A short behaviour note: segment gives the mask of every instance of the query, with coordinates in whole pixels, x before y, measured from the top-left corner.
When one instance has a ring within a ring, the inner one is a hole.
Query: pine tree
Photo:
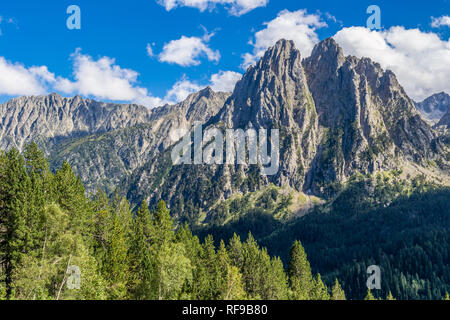
[[[243,281],[245,285],[245,290],[251,299],[263,299],[263,295],[266,294],[263,285],[266,276],[268,272],[267,264],[264,260],[263,255],[256,241],[250,232],[246,241],[242,247],[242,255],[243,259],[241,273],[242,271]]]
[[[201,295],[201,289],[205,278],[204,275],[205,275],[203,263],[203,248],[197,236],[193,236],[188,225],[186,224],[179,228],[177,232],[175,242],[183,244],[185,248],[186,255],[189,259],[191,263],[192,271],[192,281],[186,281],[184,284],[181,295],[181,299],[194,300],[199,300]]]
[[[144,300],[151,299],[152,296],[151,291],[152,272],[154,267],[152,262],[149,242],[149,238],[153,227],[153,223],[150,212],[146,203],[144,201],[138,210],[134,220],[133,233],[133,237],[130,251],[131,277],[130,281],[131,283],[131,293],[133,298],[139,300],[143,299]]]
[[[229,242],[228,249],[228,253],[232,264],[241,270],[242,269],[243,261],[243,248],[242,243],[239,236],[237,236],[235,232],[234,234],[230,241]]]
[[[112,228],[108,241],[108,248],[106,258],[104,262],[102,272],[104,277],[108,283],[108,294],[110,299],[119,300],[127,298],[128,272],[129,272],[128,249],[124,227],[118,217],[116,216],[113,221]]]
[[[310,265],[307,259],[306,253],[303,247],[299,241],[295,241],[291,249],[289,266],[288,269],[288,273],[290,282],[290,286],[293,293],[293,299],[298,300],[307,300],[312,298],[312,292],[315,286],[314,280],[312,274]]]
[[[332,290],[331,300],[346,300],[345,292],[344,291],[340,285],[338,280],[336,279],[333,287]]]
[[[38,241],[33,225],[36,224],[34,211],[32,207],[32,184],[25,167],[25,161],[23,156],[14,148],[3,155],[3,157],[0,175],[2,179],[0,186],[0,221],[2,228],[0,252],[5,275],[5,286],[7,298],[13,298],[14,283],[16,270],[25,256],[36,248]]]
[[[245,298],[245,294],[244,285],[242,281],[242,275],[237,267],[231,265],[231,260],[229,257],[224,241],[222,240],[216,255],[219,267],[221,274],[219,279],[219,288],[220,292],[219,299],[222,300],[240,300]]]
[[[376,300],[371,291],[370,290],[369,288],[366,296],[364,299],[365,300]]]
[[[154,227],[151,241],[158,247],[159,247],[166,243],[173,241],[175,236],[174,230],[173,221],[170,216],[170,212],[167,207],[164,201],[160,201],[157,206],[157,210],[154,214]]]
[[[391,291],[390,290],[386,299],[389,300],[396,300],[393,296]]]
[[[322,281],[320,273],[319,273],[316,278],[315,280],[315,284],[312,295],[312,299],[315,300],[330,300],[330,296],[329,295],[327,286]]]
[[[210,235],[206,237],[202,246],[203,247],[201,259],[200,273],[199,278],[201,285],[199,289],[199,299],[206,300],[214,300],[219,299],[222,289],[223,284],[222,282],[226,275],[222,273],[223,271],[219,263],[218,258],[215,251],[214,242],[213,238]]]
[[[154,289],[154,298],[159,300],[176,299],[180,297],[183,293],[183,289],[186,283],[192,282],[192,267],[191,262],[186,256],[186,250],[183,244],[175,242],[175,234],[173,228],[173,221],[170,216],[170,213],[165,204],[164,201],[160,201],[154,214],[154,226],[151,233],[151,246],[152,258],[154,262],[154,269],[152,279],[152,286]]]
[[[71,228],[82,235],[87,243],[90,239],[92,241],[91,235],[94,231],[94,213],[85,195],[85,189],[82,183],[81,178],[76,176],[68,162],[63,162],[63,163],[60,169],[56,171],[54,179],[55,183],[54,196],[56,203],[60,206],[63,211],[67,212],[70,218]]]
[[[261,296],[266,300],[288,300],[288,280],[281,259],[277,257],[271,259],[267,252],[268,251],[264,248],[262,252],[267,266],[267,271],[263,280],[264,294]]]

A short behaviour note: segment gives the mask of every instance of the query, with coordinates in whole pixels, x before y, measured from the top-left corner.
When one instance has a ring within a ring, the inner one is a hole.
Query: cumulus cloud
[[[55,82],[55,76],[53,73],[49,72],[46,66],[32,67],[28,68],[21,64],[7,61],[4,57],[0,57],[0,94],[11,96],[18,95],[34,95],[45,94],[47,91],[47,82]]]
[[[14,96],[27,95],[42,95],[54,91],[69,95],[79,94],[85,97],[92,97],[96,99],[136,103],[151,108],[163,105],[167,103],[176,103],[182,101],[189,95],[209,86],[216,91],[232,91],[236,82],[241,78],[241,74],[231,71],[221,71],[212,75],[208,81],[202,82],[190,81],[185,75],[169,89],[164,97],[158,97],[151,95],[147,89],[139,86],[137,79],[139,75],[135,70],[123,68],[116,64],[115,59],[107,57],[102,57],[97,60],[88,55],[83,54],[79,48],[72,54],[71,59],[73,66],[73,80],[56,75],[48,70],[47,66],[37,66],[27,67],[22,64],[7,61],[4,57],[0,57],[0,95]]]
[[[418,29],[408,29],[399,26],[383,31],[372,31],[366,28],[360,27],[345,28],[338,32],[334,37],[343,49],[346,55],[354,55],[360,57],[368,57],[381,64],[383,68],[392,70],[396,75],[408,94],[415,100],[420,101],[433,94],[441,91],[450,92],[450,40],[442,40],[434,33],[423,32]]]
[[[231,15],[240,16],[249,12],[257,8],[266,6],[269,0],[158,0],[157,2],[161,5],[165,7],[167,11],[169,11],[176,8],[185,6],[199,9],[202,12],[206,10],[213,10],[217,4],[224,5],[228,11]]]
[[[219,51],[210,49],[207,43],[212,35],[207,35],[203,38],[195,37],[189,37],[183,36],[177,40],[173,40],[163,46],[163,50],[159,56],[159,61],[164,62],[177,64],[181,66],[195,66],[200,64],[199,58],[204,55],[208,60],[218,62],[220,59],[220,55]]]
[[[253,64],[264,55],[265,51],[276,43],[279,39],[293,40],[296,46],[301,51],[303,58],[310,55],[314,46],[319,40],[316,30],[322,28],[327,27],[327,24],[323,21],[319,15],[311,14],[307,14],[307,10],[300,10],[292,12],[287,10],[282,10],[274,20],[263,24],[267,27],[255,33],[255,39],[249,43],[254,47],[253,53],[247,53],[243,56],[244,60],[242,66],[244,69]]]
[[[212,75],[209,81],[205,83],[201,83],[190,81],[185,75],[181,80],[177,81],[171,89],[167,93],[164,99],[170,103],[176,103],[182,101],[187,98],[191,94],[197,92],[205,87],[210,86],[214,91],[231,92],[234,90],[235,84],[242,78],[242,74],[236,72],[230,71],[220,71],[217,73]]]
[[[151,96],[147,89],[137,86],[137,78],[139,74],[133,70],[122,68],[115,63],[115,59],[104,57],[94,60],[91,56],[82,54],[81,50],[77,50],[72,56],[74,81],[59,77],[55,81],[54,88],[66,94],[79,94],[85,96],[91,96],[96,98],[117,101],[128,101],[143,104],[150,107],[158,106],[163,103],[161,99]]]
[[[442,26],[445,26],[450,27],[450,16],[441,16],[443,17],[436,18],[432,17],[432,21],[431,26],[434,28],[438,28]]]
[[[153,57],[154,55],[153,49],[151,44],[149,42],[146,47],[147,54],[149,57]]]
[[[216,74],[213,74],[211,77],[210,84],[211,88],[215,91],[229,92],[233,91],[236,84],[242,77],[242,74],[236,72],[230,71],[220,71]]]
[[[186,77],[183,77],[183,79],[175,83],[173,87],[168,91],[166,96],[165,99],[166,100],[172,103],[176,103],[182,101],[187,98],[190,94],[194,93],[202,89],[204,87],[194,82],[189,81]]]

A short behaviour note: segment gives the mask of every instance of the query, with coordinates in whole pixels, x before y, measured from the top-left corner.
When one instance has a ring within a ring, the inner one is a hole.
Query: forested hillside
[[[135,213],[131,212],[129,203],[118,195],[111,200],[101,191],[91,197],[87,197],[81,181],[66,162],[54,173],[49,170],[49,164],[35,144],[26,146],[22,155],[15,149],[0,154],[0,290],[0,298],[9,299],[175,299],[345,299],[345,294],[336,279],[333,287],[327,288],[322,281],[320,274],[313,276],[305,251],[299,242],[291,243],[291,258],[286,270],[279,258],[269,256],[266,249],[260,247],[251,234],[244,243],[235,235],[226,245],[222,240],[216,249],[213,238],[209,236],[202,242],[192,234],[187,226],[176,228],[164,202],[160,201],[157,207],[150,211],[145,203]],[[78,268],[80,277],[79,288],[73,286],[71,271]]]
[[[229,239],[235,232],[243,237],[251,230],[257,240],[267,247],[270,254],[277,255],[287,264],[289,260],[288,249],[293,240],[301,240],[307,252],[313,271],[322,273],[324,282],[330,285],[337,276],[349,299],[362,299],[366,293],[367,266],[379,265],[382,271],[382,289],[373,294],[382,298],[391,291],[394,296],[401,299],[442,299],[450,288],[450,239],[448,233],[450,226],[450,189],[427,182],[423,176],[407,181],[399,178],[400,172],[395,172],[380,174],[372,176],[355,175],[347,184],[336,186],[337,195],[325,204],[317,207],[310,214],[286,224],[281,223],[272,216],[267,209],[252,210],[246,215],[224,226],[216,226],[194,231],[201,239],[207,234],[213,234],[215,238]]]
[[[450,263],[448,230],[450,225],[450,191],[417,178],[408,183],[398,179],[399,172],[372,177],[356,176],[346,185],[338,188],[336,197],[302,218],[283,224],[268,213],[266,204],[260,204],[261,210],[252,209],[239,219],[224,226],[194,231],[201,237],[194,236],[188,226],[176,226],[163,200],[153,209],[143,203],[137,212],[132,212],[128,200],[117,195],[111,200],[101,191],[88,197],[80,180],[66,162],[55,172],[50,172],[47,160],[35,144],[30,144],[21,155],[15,148],[0,155],[0,298],[7,299],[304,299],[352,299],[397,297],[403,299],[443,299],[450,288]],[[374,263],[382,268],[382,289],[367,296],[366,281],[366,267]],[[70,289],[70,271],[74,266],[80,270],[80,289]],[[260,246],[257,241],[266,246],[268,250]],[[306,252],[312,264],[311,269]]]

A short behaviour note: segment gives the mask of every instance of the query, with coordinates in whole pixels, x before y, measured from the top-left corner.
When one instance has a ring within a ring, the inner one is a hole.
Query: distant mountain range
[[[17,147],[20,151],[27,142],[35,141],[45,151],[53,166],[57,167],[66,159],[80,175],[89,193],[101,188],[111,194],[116,190],[126,195],[135,206],[143,200],[153,203],[162,198],[169,204],[177,219],[195,224],[211,222],[223,223],[229,218],[217,210],[219,204],[238,195],[251,195],[270,186],[281,188],[296,199],[307,199],[305,203],[297,205],[296,209],[310,206],[312,202],[327,197],[336,183],[343,183],[356,173],[368,174],[385,170],[401,169],[405,177],[426,174],[428,178],[441,184],[450,185],[450,148],[448,134],[435,128],[449,126],[449,97],[446,93],[437,94],[418,104],[409,98],[393,73],[367,58],[347,57],[331,37],[317,44],[310,57],[303,59],[292,41],[281,40],[268,50],[257,64],[249,68],[232,93],[213,92],[209,87],[191,95],[183,102],[150,110],[138,105],[103,103],[79,97],[64,98],[56,94],[34,97],[20,97],[0,105],[0,149]],[[170,156],[173,146],[180,140],[179,129],[191,130],[196,121],[203,123],[205,128],[280,129],[280,169],[275,176],[262,176],[258,165],[173,165]]]
[[[417,108],[425,118],[438,126],[436,127],[445,126],[447,129],[450,125],[450,96],[443,92],[432,95],[420,103],[416,103]]]

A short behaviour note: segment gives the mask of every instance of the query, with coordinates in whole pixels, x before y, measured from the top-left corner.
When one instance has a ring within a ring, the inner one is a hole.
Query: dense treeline
[[[229,239],[235,232],[242,237],[250,230],[257,230],[253,234],[258,241],[267,248],[270,254],[280,256],[286,265],[289,260],[289,252],[285,249],[295,240],[300,240],[308,253],[308,257],[314,272],[320,272],[325,283],[330,285],[338,278],[349,299],[361,299],[367,294],[366,281],[368,276],[366,272],[368,265],[379,265],[382,272],[382,289],[373,291],[374,297],[386,297],[391,292],[398,299],[443,299],[450,290],[450,188],[438,187],[428,182],[421,176],[405,181],[398,177],[400,172],[376,174],[372,177],[354,176],[345,187],[340,187],[337,196],[325,205],[317,207],[313,212],[302,218],[283,225],[263,212],[258,213],[252,212],[235,222],[223,227],[215,227],[194,231],[202,239],[205,233],[213,234],[215,238]]]
[[[0,299],[9,299],[345,299],[345,295],[337,279],[331,289],[324,285],[320,275],[313,276],[305,251],[299,241],[292,242],[289,266],[285,269],[280,259],[269,256],[266,249],[260,247],[251,233],[243,243],[238,236],[234,235],[226,246],[223,240],[216,249],[212,236],[208,237],[202,242],[185,226],[175,230],[173,221],[166,206],[162,200],[153,211],[144,203],[134,214],[127,200],[117,195],[111,200],[101,191],[91,198],[87,197],[80,178],[76,176],[69,165],[65,163],[55,172],[50,172],[47,160],[34,143],[25,147],[23,154],[14,149],[0,154]],[[80,287],[67,286],[72,283],[74,265],[80,272]]]

